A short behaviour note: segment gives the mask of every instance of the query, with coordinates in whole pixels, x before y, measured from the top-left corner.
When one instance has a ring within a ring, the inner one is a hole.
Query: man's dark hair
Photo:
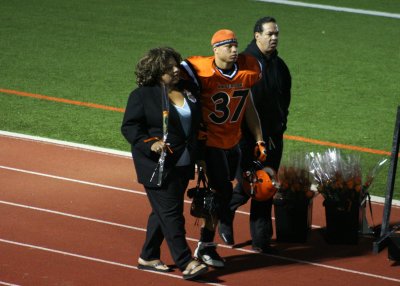
[[[271,22],[276,23],[276,19],[270,16],[265,16],[267,17],[260,18],[255,24],[254,29],[254,33],[259,32],[260,34],[263,30],[263,24]]]

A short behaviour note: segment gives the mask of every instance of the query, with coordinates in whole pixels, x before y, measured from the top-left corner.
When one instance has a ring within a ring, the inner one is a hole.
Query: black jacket
[[[138,180],[142,184],[147,187],[156,187],[157,179],[157,173],[152,182],[150,179],[157,165],[160,154],[151,151],[151,145],[155,142],[154,140],[146,142],[146,139],[157,137],[161,139],[163,137],[162,122],[162,99],[161,86],[144,86],[136,89],[130,94],[123,120],[121,128],[122,133],[131,146],[132,155]],[[197,90],[194,85],[185,82],[180,82],[180,89],[188,91],[183,93],[190,108],[192,121],[190,131],[188,136],[185,135],[178,113],[170,101],[169,105],[168,134],[167,140],[173,152],[167,154],[164,167],[163,180],[165,179],[176,164],[186,147],[188,148],[191,158],[192,173],[190,177],[194,176],[194,163],[196,159],[197,149],[197,132],[201,117],[200,104],[198,99]]]
[[[277,51],[267,58],[259,49],[254,39],[253,39],[247,47],[244,52],[257,58],[262,65],[263,73],[262,79],[258,83],[253,86],[252,91],[254,101],[261,123],[264,137],[280,134],[283,134],[287,127],[287,119],[289,111],[289,107],[291,98],[291,74],[286,64],[278,55]]]

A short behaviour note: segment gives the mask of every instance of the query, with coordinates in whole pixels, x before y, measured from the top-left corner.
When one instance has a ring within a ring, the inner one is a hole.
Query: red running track
[[[0,285],[192,285],[200,282],[184,281],[179,270],[165,275],[136,269],[137,258],[145,236],[146,221],[150,208],[142,186],[137,183],[131,158],[127,156],[8,136],[0,135]],[[219,252],[226,260],[226,268],[219,270],[210,269],[201,282],[213,285],[267,285],[271,286],[302,285],[350,285],[354,286],[361,285],[400,285],[400,264],[389,260],[386,249],[376,255],[372,251],[372,237],[362,237],[357,245],[329,245],[324,241],[320,227],[324,227],[325,219],[321,197],[317,196],[313,205],[313,228],[307,243],[299,244],[282,243],[276,244],[279,255],[255,254],[245,242],[249,240],[248,205],[242,207],[236,217],[234,228],[236,242],[243,246],[232,248],[220,244]],[[194,250],[199,233],[195,220],[188,213],[189,200],[185,208],[187,236],[190,247]],[[382,204],[373,204],[375,223],[381,224]],[[161,257],[167,264],[174,265],[168,250],[164,244]],[[391,217],[400,217],[400,208],[394,206]]]

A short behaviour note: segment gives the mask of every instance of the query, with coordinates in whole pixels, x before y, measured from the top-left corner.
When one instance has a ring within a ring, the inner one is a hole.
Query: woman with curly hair
[[[207,271],[207,266],[194,258],[185,238],[185,220],[183,215],[184,201],[184,194],[190,179],[194,178],[194,168],[198,146],[197,133],[201,115],[196,86],[179,78],[181,57],[174,49],[168,47],[151,49],[136,65],[136,80],[138,87],[130,94],[121,128],[122,133],[131,146],[133,160],[139,183],[143,184],[152,209],[148,219],[146,238],[138,262],[138,268],[162,272],[168,272],[172,270],[160,260],[160,248],[164,238],[167,243],[172,257],[178,268],[182,271],[184,279],[192,279]]]

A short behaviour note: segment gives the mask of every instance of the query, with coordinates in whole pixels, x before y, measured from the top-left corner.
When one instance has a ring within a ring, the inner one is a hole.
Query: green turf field
[[[279,52],[291,69],[293,80],[293,94],[287,134],[391,152],[395,116],[400,100],[400,19],[331,11],[243,0],[198,1],[194,0],[171,1],[161,0],[72,0],[68,1],[54,0],[1,0],[0,16],[1,48],[0,67],[0,88],[39,94],[124,108],[129,93],[135,86],[134,69],[137,61],[149,48],[167,45],[176,48],[184,57],[197,54],[211,55],[210,38],[217,29],[228,28],[236,32],[242,50],[251,39],[254,22],[262,16],[271,15],[277,18],[281,30]],[[119,131],[123,113],[76,106],[0,93],[0,130],[16,132],[123,150],[130,150]],[[400,14],[400,0],[365,1],[337,0],[314,0],[306,2],[340,6]],[[329,147],[287,140],[285,156],[294,152],[324,151]],[[382,170],[372,191],[376,195],[383,195],[386,185],[387,167]],[[360,152],[354,152],[361,155],[365,169],[369,169],[384,156]],[[396,199],[400,199],[400,176],[397,174]]]

